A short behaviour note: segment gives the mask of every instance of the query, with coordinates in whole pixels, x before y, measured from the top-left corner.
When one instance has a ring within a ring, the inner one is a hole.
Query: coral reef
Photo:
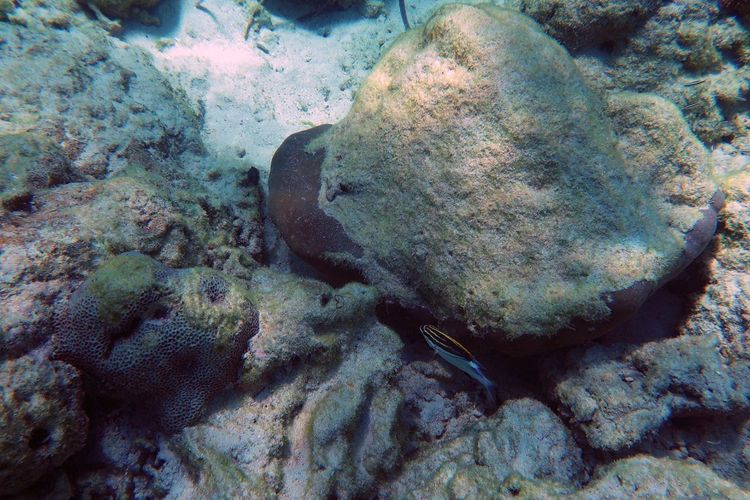
[[[30,202],[34,190],[50,187],[72,181],[72,174],[69,163],[61,147],[53,140],[45,134],[30,130],[21,132],[0,134],[0,207],[3,211],[20,209]]]
[[[258,318],[247,288],[238,280],[207,268],[173,270],[142,254],[127,253],[112,259],[97,269],[72,296],[69,302],[56,319],[56,331],[54,339],[55,356],[89,373],[107,387],[117,391],[117,396],[128,401],[157,407],[161,423],[168,430],[178,430],[194,422],[209,399],[236,378],[248,340],[258,332]]]
[[[182,4],[166,27],[139,26],[133,21],[152,22],[146,1],[0,0],[0,334],[0,492],[24,498],[492,498],[749,497],[750,480],[750,387],[748,383],[750,175],[749,36],[743,3],[720,0],[625,1],[497,0],[507,11],[473,0],[447,7],[448,0],[412,0],[405,7],[416,29],[403,33],[397,2],[370,0]],[[487,404],[480,385],[434,355],[418,333],[420,324],[439,321],[485,364],[502,405]],[[267,217],[262,195],[271,162],[269,208],[279,228]],[[293,135],[272,153],[293,130],[336,121]]]
[[[750,177],[745,171],[728,176],[723,185],[729,200],[723,214],[723,227],[719,232],[714,250],[714,259],[709,262],[710,283],[693,298],[694,302],[682,323],[677,326],[678,336],[674,338],[662,338],[673,335],[671,330],[644,343],[630,343],[628,336],[615,337],[613,345],[579,348],[568,353],[564,357],[551,359],[545,369],[554,395],[570,413],[572,423],[581,426],[592,447],[615,451],[630,448],[674,416],[709,415],[732,415],[750,410],[750,381],[746,375],[750,367],[747,348],[748,314],[750,310],[750,280],[746,270],[750,262],[747,251],[748,203],[750,199]]]
[[[198,133],[200,118],[186,103],[182,92],[173,88],[152,64],[149,55],[108,36],[100,27],[86,19],[74,1],[28,1],[19,5],[7,23],[0,23],[0,51],[4,64],[1,71],[0,136],[3,144],[0,191],[4,206],[0,211],[0,284],[0,358],[19,356],[50,339],[53,306],[62,302],[102,258],[126,251],[142,251],[174,266],[209,265],[240,275],[256,265],[261,256],[263,229],[259,211],[260,195],[257,170],[239,161],[205,157]],[[111,177],[98,183],[91,179]]]
[[[551,410],[532,398],[507,401],[495,415],[469,428],[459,437],[429,448],[406,464],[398,477],[391,484],[380,487],[384,496],[399,498],[451,498],[467,496],[480,497],[496,493],[503,482],[520,478],[529,481],[548,482],[550,490],[570,491],[583,477],[584,469],[580,451],[569,432]]]
[[[624,159],[598,99],[590,92],[569,55],[527,18],[509,10],[455,5],[442,8],[420,29],[410,31],[391,47],[361,89],[348,117],[329,129],[322,126],[292,136],[277,150],[269,180],[269,211],[292,249],[315,264],[359,273],[390,296],[410,305],[427,305],[436,316],[469,326],[469,333],[510,352],[521,353],[596,337],[634,312],[657,287],[672,278],[704,249],[713,234],[721,201],[700,157],[682,162],[692,151],[707,156],[673,107],[665,104],[650,110],[647,96],[631,113],[613,105],[621,129],[652,127],[661,141],[651,146],[636,146],[638,137],[624,136]],[[678,155],[669,152],[681,142],[692,148]],[[523,47],[529,53],[522,59],[516,55]]]
[[[41,360],[31,356],[25,356],[0,363],[0,490],[4,495],[16,493],[62,464],[68,458],[84,446],[88,421],[83,409],[81,382],[75,369],[61,362]]]
[[[603,2],[583,0],[520,0],[520,11],[530,16],[545,26],[547,32],[571,50],[585,45],[605,42],[622,38],[642,22],[660,6],[660,0],[620,0]]]
[[[211,264],[227,272],[242,275],[258,264],[253,260],[261,254],[262,228],[257,208],[258,199],[257,184],[247,183],[245,177],[235,174],[228,177],[246,185],[238,187],[238,196],[245,196],[239,205],[211,194],[203,187],[179,183],[188,189],[181,189],[160,176],[135,166],[108,180],[67,184],[48,190],[34,190],[33,211],[17,211],[0,216],[0,240],[3,244],[0,266],[0,282],[5,285],[0,292],[0,357],[20,355],[48,339],[52,328],[53,305],[63,302],[86,274],[104,257],[126,251],[137,251],[157,257],[169,265],[180,267]]]

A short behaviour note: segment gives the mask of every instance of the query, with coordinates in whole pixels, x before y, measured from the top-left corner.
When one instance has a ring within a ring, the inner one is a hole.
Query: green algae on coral
[[[229,342],[238,325],[243,322],[246,318],[248,308],[253,307],[252,294],[246,285],[232,277],[209,268],[192,268],[180,273],[179,281],[175,286],[184,306],[183,312],[186,321],[192,326],[200,330],[215,331],[218,342]]]
[[[113,324],[117,324],[125,318],[126,314],[131,313],[132,304],[140,302],[143,296],[152,292],[159,285],[155,274],[159,268],[158,263],[151,258],[138,253],[128,253],[111,258],[101,266],[92,274],[87,282],[92,295],[97,300],[99,317],[104,321]]]

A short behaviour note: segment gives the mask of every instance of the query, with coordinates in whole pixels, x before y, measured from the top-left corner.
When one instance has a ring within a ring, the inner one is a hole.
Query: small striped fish
[[[471,353],[458,341],[433,325],[421,325],[420,331],[429,346],[442,358],[446,361],[464,372],[477,381],[482,384],[486,391],[490,402],[493,406],[496,404],[495,391],[496,385],[484,374],[482,366]]]

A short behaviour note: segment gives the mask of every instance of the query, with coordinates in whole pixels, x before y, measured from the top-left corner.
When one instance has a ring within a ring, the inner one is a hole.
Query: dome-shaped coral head
[[[114,257],[96,270],[76,291],[57,317],[54,339],[55,356],[81,369],[99,381],[117,397],[156,410],[162,425],[167,431],[175,431],[194,422],[199,416],[206,401],[233,381],[237,375],[248,341],[258,330],[258,313],[251,301],[250,292],[240,280],[208,268],[171,269],[142,254],[131,252]]]
[[[293,251],[324,268],[354,269],[384,292],[385,298],[429,308],[439,320],[464,324],[469,333],[506,352],[522,354],[597,337],[638,309],[650,294],[694,259],[712,238],[721,201],[708,174],[708,155],[673,104],[657,97],[637,94],[613,96],[606,106],[590,90],[567,51],[524,15],[490,6],[445,5],[423,25],[400,36],[365,81],[349,114],[339,124],[291,135],[274,156],[269,182],[271,215]],[[299,224],[300,216],[314,213],[317,225]]]

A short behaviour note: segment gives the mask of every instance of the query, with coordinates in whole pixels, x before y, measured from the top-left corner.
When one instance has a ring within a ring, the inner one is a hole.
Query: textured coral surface
[[[161,423],[168,431],[178,430],[194,422],[208,400],[236,378],[248,340],[258,332],[258,315],[245,285],[227,275],[205,268],[173,270],[142,254],[132,252],[115,257],[96,270],[72,296],[57,318],[53,355],[89,373],[120,398],[139,404],[156,406]]]

